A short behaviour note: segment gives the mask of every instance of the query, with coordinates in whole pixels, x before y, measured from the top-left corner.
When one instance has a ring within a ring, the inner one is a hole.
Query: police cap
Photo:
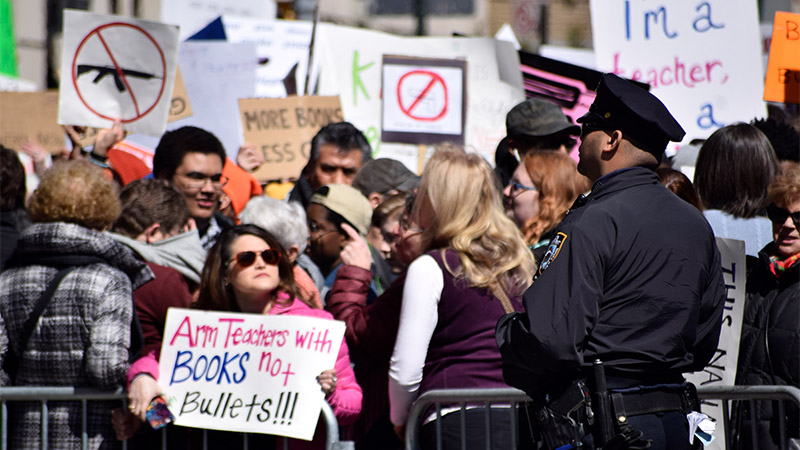
[[[661,101],[649,92],[613,74],[609,73],[603,75],[597,90],[597,95],[588,112],[576,121],[588,125],[592,124],[599,128],[620,130],[634,145],[660,158],[669,141],[680,142],[686,133]]]

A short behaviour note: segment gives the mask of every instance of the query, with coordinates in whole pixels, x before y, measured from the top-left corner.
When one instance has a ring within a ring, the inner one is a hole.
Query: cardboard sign
[[[319,97],[315,96],[294,97],[281,99],[259,98],[239,99],[240,116],[245,141],[255,145],[262,152],[265,162],[253,175],[262,182],[284,178],[297,177],[308,161],[310,153],[310,142],[319,129],[331,122],[343,121],[342,108],[338,96]]]
[[[800,104],[800,14],[777,11],[775,14],[763,100],[769,101]]]
[[[463,145],[464,140],[466,73],[466,60],[453,60],[383,56],[383,90],[382,129],[383,141],[418,144],[435,144],[447,141]]]
[[[695,138],[706,138],[719,127],[739,121],[749,122],[755,118],[766,116],[766,107],[761,98],[763,82],[757,0],[710,0],[701,2],[685,0],[666,2],[651,0],[590,0],[596,66],[599,70],[650,84],[652,93],[664,103],[686,132],[685,144]],[[675,150],[679,144],[670,144]]]
[[[732,386],[735,381],[741,333],[745,295],[746,268],[745,263],[745,245],[743,241],[717,237],[716,241],[721,255],[722,267],[726,290],[726,298],[723,315],[723,323],[717,350],[712,359],[703,371],[689,374],[685,374],[687,380],[698,386]],[[702,412],[717,421],[714,442],[704,447],[708,449],[724,449],[726,440],[724,427],[722,425],[723,415],[722,402],[718,400],[702,401]]]
[[[505,135],[505,116],[510,109],[524,99],[518,54],[512,43],[488,38],[442,37],[402,37],[379,32],[320,23],[317,31],[312,72],[320,71],[318,91],[321,95],[340,95],[345,120],[353,124],[363,132],[372,146],[373,156],[397,159],[416,173],[418,160],[418,146],[382,142],[381,118],[382,102],[381,96],[390,94],[382,85],[382,63],[384,55],[445,59],[462,59],[468,61],[469,67],[466,73],[466,90],[464,136],[464,145],[480,154],[493,165],[497,145]]]
[[[321,372],[334,367],[345,329],[344,322],[302,316],[249,314],[216,312],[170,308],[167,315],[159,367],[159,384],[164,388],[170,409],[177,425],[220,430],[274,434],[311,441],[317,424],[324,395],[316,379]]]
[[[65,9],[60,89],[59,123],[110,128],[116,118],[121,119],[123,130],[159,136],[164,132],[171,101],[177,63],[178,31],[176,26],[116,16],[103,15]]]
[[[58,153],[65,144],[65,135],[61,126],[57,124],[58,100],[58,93],[54,91],[46,92],[0,92],[0,144],[18,151],[25,141],[30,140],[37,142],[51,153]]]
[[[15,37],[14,34],[12,6],[9,0],[0,0],[0,74],[12,77],[18,77],[18,72]]]
[[[191,117],[192,111],[188,96],[179,67],[176,70],[175,82],[168,118],[168,122],[174,122],[174,121],[186,118]]]

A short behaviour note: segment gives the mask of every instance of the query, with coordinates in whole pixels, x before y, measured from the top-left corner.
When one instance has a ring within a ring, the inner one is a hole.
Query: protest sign
[[[221,15],[234,15],[274,20],[278,12],[275,0],[170,0],[161,2],[161,22],[178,25],[180,29],[180,40],[182,41],[193,35]]]
[[[192,116],[169,123],[167,129],[172,130],[189,125],[200,127],[214,134],[221,141],[230,159],[235,160],[239,146],[243,143],[239,118],[238,98],[254,97],[256,57],[254,44],[248,43],[233,44],[223,41],[187,41],[182,43],[179,53],[179,61],[182,75],[192,110]]]
[[[176,71],[175,82],[168,118],[168,122],[173,122],[184,118],[191,117],[192,113],[191,107],[179,66]]]
[[[591,0],[591,18],[597,69],[651,84],[652,93],[664,103],[686,132],[685,141],[709,136],[714,130],[727,124],[766,116],[766,109],[760,95],[763,88],[763,69],[759,62],[761,57],[757,0],[711,0],[701,2],[678,0],[666,3],[653,0]]]
[[[0,0],[0,74],[12,77],[18,77],[16,46],[14,33],[13,20],[12,5],[9,0]]]
[[[352,123],[364,133],[373,148],[373,156],[397,159],[413,171],[417,170],[419,147],[407,144],[382,143],[381,126],[382,91],[382,61],[384,55],[467,60],[469,67],[466,74],[466,113],[464,129],[464,144],[471,150],[479,152],[488,162],[493,163],[496,146],[505,135],[505,115],[515,105],[524,99],[517,51],[511,43],[488,38],[444,37],[402,37],[374,31],[320,23],[317,32],[312,73],[320,72],[318,88],[319,95],[340,95],[345,120]]]
[[[310,317],[216,312],[170,308],[167,315],[159,366],[159,378],[177,425],[222,430],[274,434],[308,440],[313,437],[324,396],[316,378],[322,371],[334,368],[345,327],[343,322]]]
[[[194,35],[191,39],[223,39],[233,43],[255,43],[258,62],[256,73],[256,96],[281,98],[290,95],[303,94],[308,65],[308,57],[312,28],[312,22],[288,20],[266,20],[258,18],[224,15]]]
[[[51,153],[58,153],[65,144],[65,133],[57,122],[58,100],[58,93],[54,91],[46,92],[0,92],[0,143],[5,146],[19,151],[21,146],[27,140],[35,141]]]
[[[717,350],[706,368],[701,372],[686,374],[686,379],[699,387],[704,386],[732,386],[735,381],[741,334],[745,296],[746,267],[745,262],[745,245],[743,241],[717,237],[716,241],[721,255],[722,268],[726,290],[726,297],[723,314],[722,328]],[[726,440],[724,427],[722,425],[723,415],[722,400],[707,400],[702,402],[702,412],[717,422],[714,442],[705,446],[706,450],[724,449]]]
[[[447,141],[459,144],[464,142],[464,130],[466,75],[466,60],[454,60],[400,57],[383,55],[383,88],[382,131],[383,141],[416,144],[435,144]]]
[[[800,14],[795,14],[777,11],[775,14],[763,100],[770,101],[800,104]]]
[[[176,26],[117,16],[104,15],[65,9],[59,104],[59,123],[109,128],[118,117],[124,130],[133,132],[159,136],[164,132],[171,102],[177,59],[178,31]]]
[[[315,96],[294,96],[282,99],[262,98],[239,99],[240,118],[243,128],[244,140],[256,146],[263,156],[264,162],[253,175],[261,182],[298,176],[308,161],[310,153],[310,142],[319,129],[331,122],[343,121],[341,104],[337,96],[319,97]]]

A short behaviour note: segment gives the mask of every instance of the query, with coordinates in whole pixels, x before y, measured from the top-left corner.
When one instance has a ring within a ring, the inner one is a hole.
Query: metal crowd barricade
[[[508,412],[511,416],[511,440],[514,448],[518,445],[517,418],[517,405],[531,400],[523,391],[511,388],[488,388],[486,389],[450,389],[429,391],[421,395],[415,402],[409,415],[405,436],[407,450],[418,450],[420,440],[419,433],[424,416],[432,407],[437,418],[441,417],[442,405],[457,405],[460,409],[450,414],[461,414],[461,449],[466,448],[464,428],[465,421],[463,413],[469,405],[479,404],[486,407],[485,426],[487,432],[485,446],[487,450],[491,448],[492,434],[489,406],[496,404],[512,405]],[[752,401],[779,401],[778,414],[784,415],[786,401],[791,401],[800,408],[800,389],[790,386],[711,386],[698,388],[698,394],[701,400],[722,400],[723,424],[727,440],[725,448],[732,448],[731,441],[733,430],[730,421],[730,401]],[[788,450],[787,424],[781,423],[780,430],[780,449]],[[440,420],[435,420],[436,430],[437,448],[441,448],[441,439],[442,433]],[[757,435],[755,425],[752,428],[754,439]],[[757,445],[754,440],[752,448],[756,449]]]
[[[82,420],[81,447],[85,450],[88,444],[86,409],[89,401],[119,400],[122,407],[127,406],[127,394],[122,388],[112,391],[106,391],[90,388],[62,387],[0,387],[0,450],[8,450],[8,402],[41,402],[41,414],[43,419],[47,417],[48,411],[48,401],[74,401],[81,402]],[[326,429],[326,450],[344,450],[353,448],[352,442],[344,441],[339,441],[338,423],[333,411],[327,402],[322,402],[322,412]],[[48,436],[48,425],[47,420],[42,420],[41,427],[41,436]],[[162,429],[162,449],[167,450],[166,429]],[[48,444],[47,439],[41,439],[41,450],[47,450]],[[203,449],[207,448],[206,433],[203,433]],[[284,438],[284,449],[288,449],[289,440]],[[122,442],[123,450],[127,450],[127,442]],[[243,447],[247,449],[247,440],[245,436]]]

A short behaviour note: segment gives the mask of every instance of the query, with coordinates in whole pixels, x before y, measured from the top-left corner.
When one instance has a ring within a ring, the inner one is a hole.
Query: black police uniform
[[[557,397],[574,379],[591,379],[592,364],[597,358],[604,362],[610,389],[622,390],[644,386],[681,386],[683,372],[702,370],[717,348],[725,297],[720,258],[712,230],[699,211],[663,187],[652,170],[642,167],[632,167],[613,172],[596,180],[591,193],[578,199],[559,226],[540,265],[538,278],[523,296],[526,312],[506,315],[498,322],[497,339],[503,359],[506,382],[525,391],[534,398]],[[645,432],[644,438],[653,440],[655,448],[689,448],[688,429],[685,412],[674,412],[631,416],[628,424]]]

